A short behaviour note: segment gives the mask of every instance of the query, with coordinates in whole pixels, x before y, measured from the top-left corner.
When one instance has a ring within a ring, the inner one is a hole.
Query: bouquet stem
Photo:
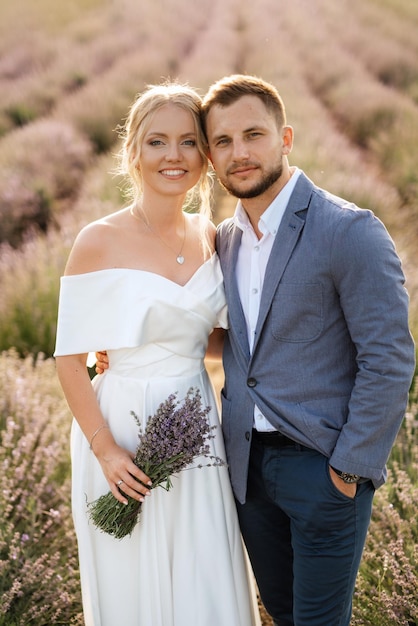
[[[172,394],[160,404],[155,414],[149,417],[144,433],[142,429],[138,417],[132,413],[139,427],[139,444],[136,451],[134,462],[151,479],[153,488],[159,486],[168,491],[172,488],[172,477],[187,468],[191,469],[193,460],[201,456],[210,460],[204,466],[220,466],[226,464],[220,457],[212,456],[208,440],[215,438],[212,432],[217,426],[211,426],[207,417],[210,410],[210,406],[202,407],[199,389],[190,388],[181,404],[176,398],[176,394]],[[98,529],[119,539],[131,534],[139,519],[142,503],[128,496],[128,504],[122,504],[110,492],[88,504],[89,518]],[[195,469],[203,467],[200,463]]]
[[[97,528],[104,532],[113,536],[118,539],[121,539],[132,532],[139,519],[142,503],[128,496],[126,497],[128,501],[127,505],[123,504],[115,499],[112,493],[108,492],[107,494],[101,496],[93,503],[88,504],[90,519]]]

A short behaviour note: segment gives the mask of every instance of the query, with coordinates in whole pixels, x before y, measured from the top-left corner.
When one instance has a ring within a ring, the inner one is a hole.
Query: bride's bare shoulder
[[[68,259],[65,271],[66,275],[86,273],[99,270],[108,267],[108,257],[114,247],[115,239],[119,230],[124,226],[126,215],[126,210],[122,210],[104,217],[88,224],[79,232],[75,240]]]

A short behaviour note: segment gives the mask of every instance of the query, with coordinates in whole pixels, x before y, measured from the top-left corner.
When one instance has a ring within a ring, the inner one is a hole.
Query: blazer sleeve
[[[334,234],[331,264],[342,310],[353,342],[356,348],[357,372],[348,408],[348,415],[330,459],[330,464],[341,470],[362,475],[379,481],[385,471],[385,465],[405,414],[409,390],[415,367],[415,349],[408,323],[409,300],[400,261],[391,238],[381,221],[368,211],[362,211],[355,215],[351,211],[346,220],[344,216]]]

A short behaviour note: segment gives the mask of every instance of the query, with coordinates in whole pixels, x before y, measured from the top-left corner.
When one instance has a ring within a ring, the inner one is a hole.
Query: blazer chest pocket
[[[272,305],[271,313],[272,333],[275,340],[290,342],[311,342],[321,334],[323,327],[323,294],[321,285],[317,283],[280,283]]]

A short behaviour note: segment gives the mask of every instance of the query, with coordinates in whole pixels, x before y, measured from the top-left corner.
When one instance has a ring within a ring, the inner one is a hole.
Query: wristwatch
[[[330,466],[333,470],[345,483],[350,484],[356,483],[360,481],[361,477],[360,475],[355,474],[343,472],[342,471],[337,469],[332,466]]]

